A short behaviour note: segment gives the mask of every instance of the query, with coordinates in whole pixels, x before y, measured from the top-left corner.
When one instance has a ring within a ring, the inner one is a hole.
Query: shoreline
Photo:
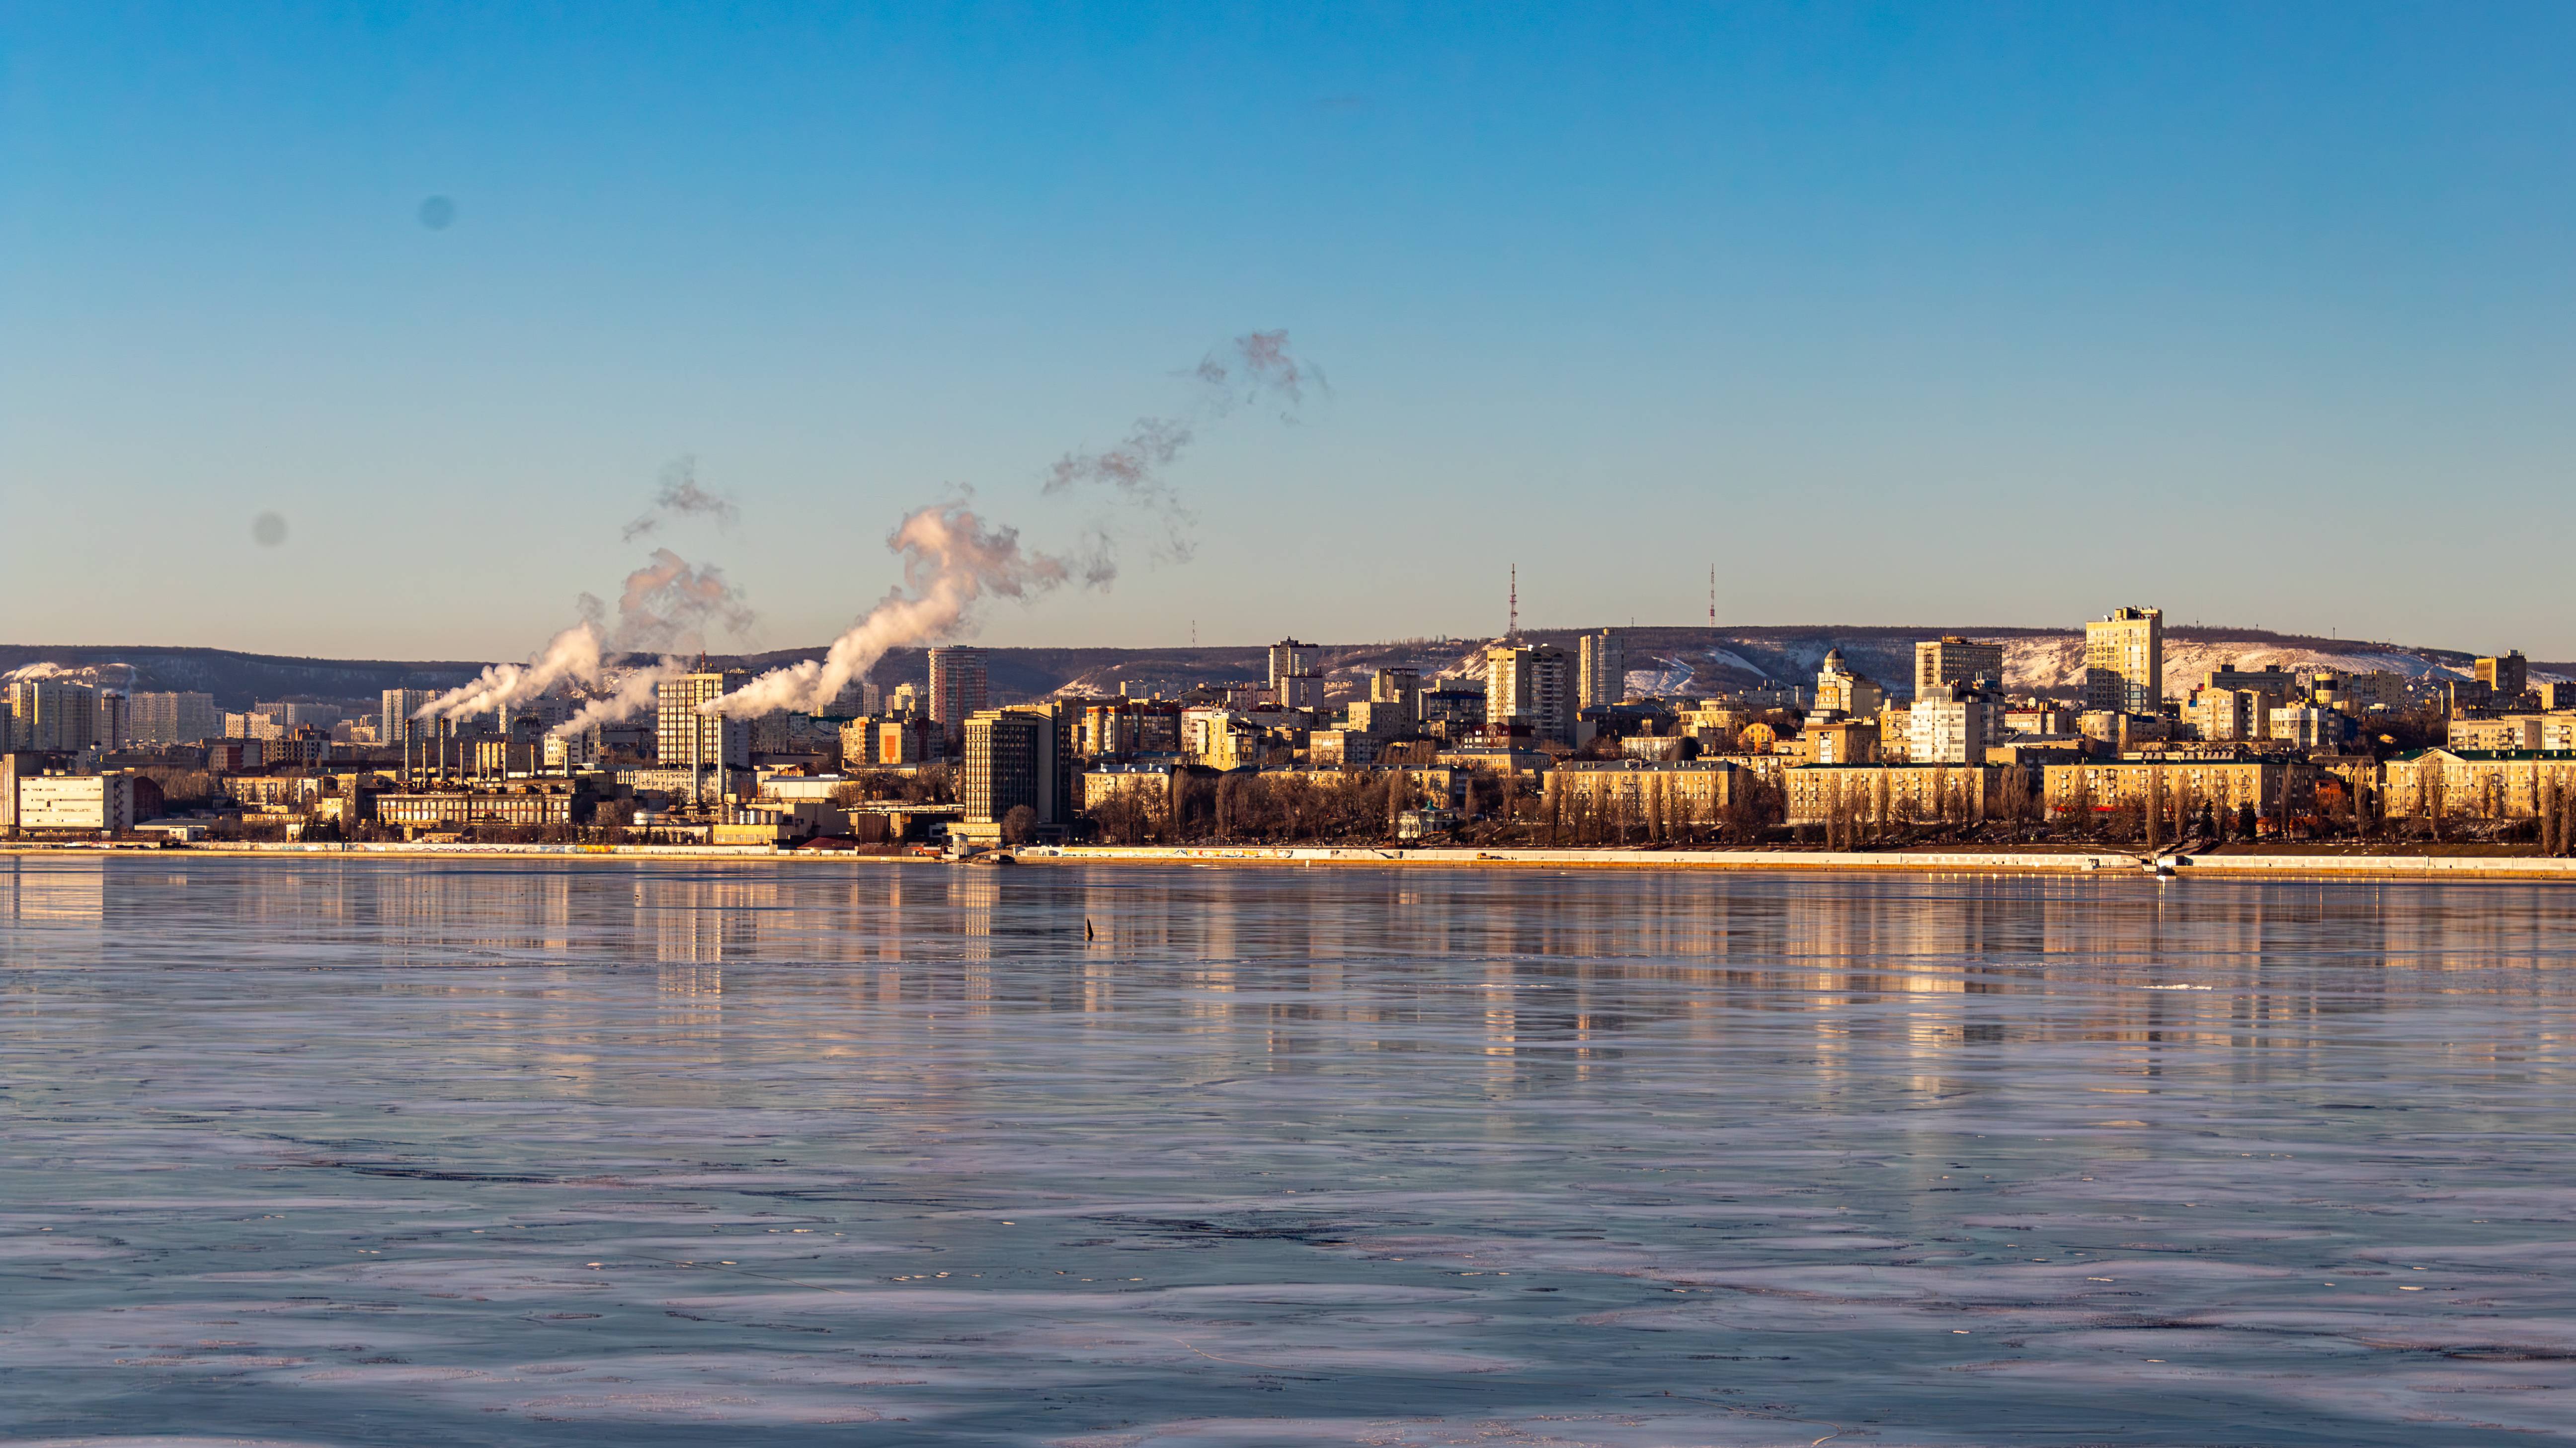
[[[1671,870],[1695,872],[1810,871],[1879,874],[1962,874],[2114,877],[2143,875],[2148,857],[2119,851],[1922,851],[1844,852],[1750,849],[1710,850],[1405,848],[1358,846],[1199,845],[1195,846],[1036,846],[1016,852],[1018,864],[1186,864],[1194,866],[1426,866],[1430,867]],[[765,864],[920,865],[956,863],[921,855],[783,851],[760,845],[701,845],[196,843],[174,848],[19,842],[0,846],[0,855],[135,857],[167,863],[192,857],[263,859],[369,858],[398,859],[518,858],[609,863],[643,860],[760,862]],[[2172,857],[2176,877],[2576,881],[2576,859],[2519,856],[2325,855],[2284,853]]]

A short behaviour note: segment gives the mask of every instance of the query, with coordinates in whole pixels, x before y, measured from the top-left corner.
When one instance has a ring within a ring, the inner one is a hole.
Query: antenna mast
[[[1511,565],[1508,613],[1507,639],[1516,638],[1518,633],[1517,618],[1517,595],[1516,564]]]
[[[1709,625],[1713,630],[1717,624],[1716,601],[1716,571],[1713,565],[1710,570],[1709,585]]]

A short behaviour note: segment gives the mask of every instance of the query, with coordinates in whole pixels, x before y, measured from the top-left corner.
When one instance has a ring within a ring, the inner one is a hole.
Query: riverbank
[[[1200,846],[1038,846],[1015,853],[1021,864],[1176,863],[1198,866],[1427,866],[1447,868],[1629,869],[1712,872],[1773,871],[2104,876],[2141,873],[2146,858],[2121,851],[1831,851],[1784,849],[1647,850],[1606,848],[1512,849],[1208,845]],[[245,858],[402,858],[525,857],[595,861],[672,860],[777,864],[937,864],[945,861],[917,855],[778,850],[765,846],[652,845],[200,842],[177,848],[23,843],[0,847],[0,854],[139,855],[162,861],[209,856]],[[2234,852],[2168,857],[2177,877],[2576,881],[2576,859],[2474,855],[2267,853]]]
[[[1195,864],[1402,865],[1699,870],[1818,870],[1879,873],[1972,873],[2085,875],[2142,873],[2148,858],[2118,851],[1911,851],[1515,849],[1205,846],[1086,846],[1024,850],[1020,858],[1030,862],[1186,862]],[[2499,856],[2224,854],[2168,857],[2177,876],[2576,880],[2576,859]]]

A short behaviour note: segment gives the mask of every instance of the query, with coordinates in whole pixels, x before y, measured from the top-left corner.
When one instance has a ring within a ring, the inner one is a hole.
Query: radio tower
[[[1508,613],[1506,640],[1517,638],[1517,597],[1516,564],[1511,565]]]
[[[1710,571],[1709,588],[1709,626],[1714,630],[1717,624],[1716,601],[1716,569],[1712,566]]]

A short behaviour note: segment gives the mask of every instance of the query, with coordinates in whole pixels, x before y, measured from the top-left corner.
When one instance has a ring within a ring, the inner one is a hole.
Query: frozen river
[[[227,860],[0,858],[0,1437],[312,1444],[1985,1444],[2515,1444],[2576,1439],[2576,892],[2560,887],[1266,869]]]

